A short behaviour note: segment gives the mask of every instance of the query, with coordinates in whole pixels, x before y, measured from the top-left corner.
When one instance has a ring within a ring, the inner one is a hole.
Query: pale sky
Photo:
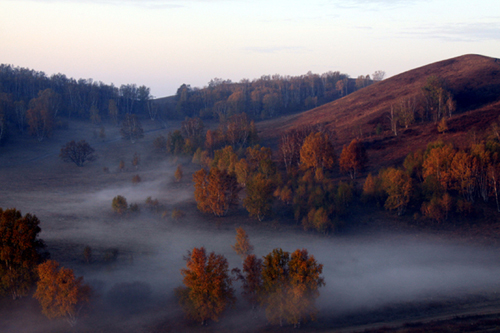
[[[352,77],[369,74],[381,69],[391,76],[424,65],[449,58],[471,53],[500,58],[500,0],[349,0],[65,0],[0,0],[0,63],[29,68],[50,74],[61,73],[74,78],[90,78],[117,86],[128,83],[149,86],[155,98],[174,94],[182,83],[201,88],[216,77],[237,82],[244,78],[254,79],[267,74],[300,75],[311,71],[319,74],[332,70],[348,74]]]

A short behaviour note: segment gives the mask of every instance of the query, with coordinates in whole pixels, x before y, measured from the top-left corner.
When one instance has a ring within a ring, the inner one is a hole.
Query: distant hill
[[[419,148],[423,148],[430,142],[440,139],[444,141],[453,141],[456,146],[464,145],[472,129],[481,134],[500,114],[500,60],[479,55],[464,55],[411,70],[371,85],[340,99],[305,112],[260,123],[259,127],[260,135],[266,143],[276,145],[282,133],[288,130],[306,125],[321,125],[336,132],[336,147],[340,147],[357,137],[362,137],[367,144],[369,157],[382,165],[388,165],[402,160],[409,152]],[[456,103],[456,110],[448,122],[449,131],[444,134],[438,133],[436,122],[416,122],[407,129],[401,129],[396,137],[391,133],[389,115],[392,106],[396,105],[401,98],[419,98],[422,94],[422,89],[431,75],[445,80],[447,89],[453,94]],[[377,125],[384,130],[382,134],[374,135]]]

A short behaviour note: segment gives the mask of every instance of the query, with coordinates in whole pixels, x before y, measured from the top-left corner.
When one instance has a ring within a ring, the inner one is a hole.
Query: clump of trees
[[[85,162],[92,161],[96,160],[96,155],[94,154],[95,150],[84,140],[77,142],[73,140],[62,147],[60,153],[59,157],[65,162],[71,162],[75,163],[79,167],[83,166]]]
[[[36,279],[36,268],[40,262],[44,259],[44,253],[45,243],[38,237],[41,231],[39,219],[34,215],[30,214],[22,215],[21,212],[14,208],[4,210],[0,208],[0,294],[9,294],[15,299],[25,296],[33,285]]]
[[[238,267],[231,271],[243,285],[243,295],[253,308],[259,305],[265,307],[266,315],[270,323],[282,326],[286,323],[293,325],[297,328],[303,323],[309,320],[315,320],[318,311],[315,305],[315,301],[319,296],[319,288],[325,285],[322,275],[323,265],[318,263],[305,249],[294,251],[291,255],[281,249],[275,249],[261,260],[254,255],[246,256],[243,266],[243,272]],[[180,270],[183,276],[184,287],[177,288],[176,293],[187,317],[206,325],[208,320],[218,320],[225,309],[235,302],[234,291],[229,273],[227,261],[223,256],[211,253],[208,257],[204,248],[195,248],[187,255],[187,268]]]

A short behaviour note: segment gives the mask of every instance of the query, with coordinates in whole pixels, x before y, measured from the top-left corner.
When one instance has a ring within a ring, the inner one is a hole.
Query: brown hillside
[[[374,84],[335,101],[302,113],[261,123],[259,127],[261,136],[265,141],[275,144],[284,131],[304,125],[321,124],[336,132],[337,145],[340,147],[361,134],[368,145],[370,158],[372,161],[376,160],[383,165],[399,162],[409,151],[425,147],[427,143],[439,139],[446,141],[451,140],[457,145],[465,144],[467,132],[474,128],[481,132],[500,114],[500,60],[478,55],[464,55],[411,70]],[[436,75],[446,80],[448,88],[454,95],[457,103],[457,111],[448,124],[450,131],[443,135],[438,134],[435,123],[415,124],[395,137],[388,134],[377,136],[373,135],[375,128],[379,122],[384,128],[389,128],[388,114],[390,109],[400,98],[418,96],[430,75]]]

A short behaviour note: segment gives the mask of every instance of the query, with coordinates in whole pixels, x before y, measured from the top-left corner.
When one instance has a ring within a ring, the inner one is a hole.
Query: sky
[[[183,83],[202,88],[213,78],[229,79],[236,83],[242,79],[256,79],[264,75],[301,75],[311,71],[319,74],[331,71],[339,71],[353,77],[370,74],[378,70],[385,71],[388,77],[434,62],[470,53],[500,58],[500,0],[467,1],[461,0],[185,0],[0,0],[0,63],[42,71],[49,75],[61,73],[74,78],[88,78],[117,86],[133,83],[150,87],[153,97],[162,97],[174,94]]]

